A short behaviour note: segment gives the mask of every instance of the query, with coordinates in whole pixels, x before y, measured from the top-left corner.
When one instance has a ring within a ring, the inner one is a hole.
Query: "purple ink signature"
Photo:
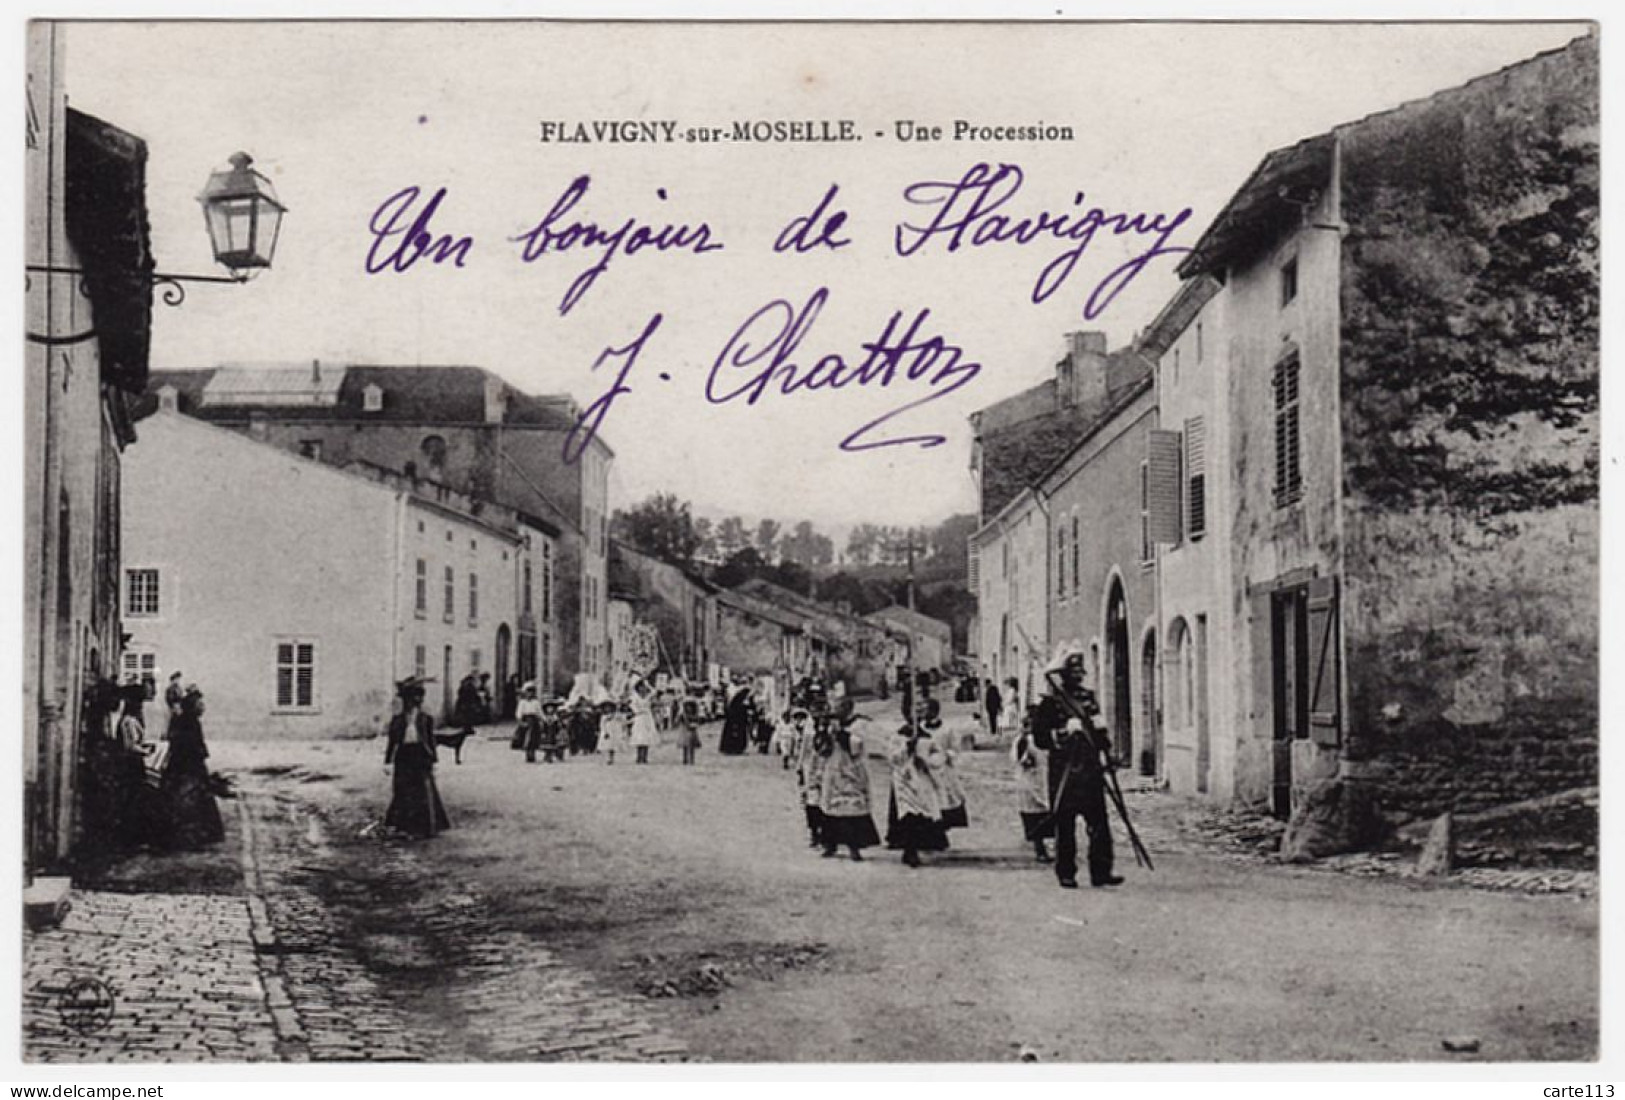
[[[929,392],[854,430],[841,441],[840,450],[856,452],[913,444],[926,449],[947,442],[941,434],[906,434],[877,439],[883,428],[912,411],[950,395],[972,381],[981,372],[981,364],[966,360],[964,350],[939,336],[921,336],[931,310],[920,308],[904,329],[902,310],[894,311],[877,338],[862,345],[863,358],[849,360],[836,353],[797,362],[799,348],[829,298],[830,289],[820,287],[798,308],[779,298],[757,309],[732,335],[713,364],[706,383],[706,400],[719,405],[741,400],[751,407],[773,392],[785,396],[859,386],[923,385]]]
[[[1020,192],[1025,175],[1018,165],[976,163],[957,181],[920,181],[904,189],[905,200],[918,207],[935,208],[924,225],[901,223],[896,227],[894,243],[898,256],[913,257],[936,238],[945,239],[947,252],[1012,242],[1024,246],[1044,238],[1072,244],[1041,270],[1030,297],[1034,305],[1044,302],[1068,280],[1082,257],[1103,230],[1115,237],[1151,238],[1150,247],[1117,267],[1098,282],[1084,302],[1083,318],[1095,320],[1154,258],[1188,252],[1188,248],[1168,245],[1169,238],[1192,216],[1190,207],[1173,213],[1110,213],[1098,207],[1081,208],[1086,195],[1077,191],[1072,204],[1078,211],[1043,211],[1019,218],[999,211]]]

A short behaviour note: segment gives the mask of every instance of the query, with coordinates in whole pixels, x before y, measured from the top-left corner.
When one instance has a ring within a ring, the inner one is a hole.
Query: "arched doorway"
[[[1123,761],[1132,760],[1132,719],[1133,707],[1130,676],[1130,649],[1126,600],[1120,579],[1113,578],[1107,605],[1107,672],[1110,678],[1109,695],[1111,706],[1110,721],[1114,756]]]
[[[1139,761],[1139,772],[1145,776],[1157,776],[1162,759],[1164,734],[1158,713],[1156,662],[1157,656],[1155,629],[1146,632],[1142,645],[1141,656],[1140,727],[1144,734]]]

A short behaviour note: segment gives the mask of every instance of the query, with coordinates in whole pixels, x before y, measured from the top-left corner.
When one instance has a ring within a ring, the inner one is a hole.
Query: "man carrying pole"
[[[1056,841],[1055,869],[1061,888],[1077,888],[1076,820],[1083,817],[1088,837],[1087,863],[1092,887],[1116,886],[1125,880],[1113,872],[1113,846],[1106,804],[1108,778],[1104,750],[1092,719],[1098,710],[1093,695],[1084,684],[1084,656],[1075,648],[1065,646],[1045,672],[1049,690],[1033,709],[1032,732],[1035,746],[1049,751],[1049,794]]]

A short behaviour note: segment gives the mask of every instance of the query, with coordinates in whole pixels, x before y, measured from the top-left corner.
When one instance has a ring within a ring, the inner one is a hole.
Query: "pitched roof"
[[[1052,408],[982,436],[982,520],[990,520],[1026,487],[1037,484],[1061,456],[1068,454],[1078,442],[1089,437],[1148,385],[1154,366],[1135,346],[1116,350],[1107,357],[1107,392],[1095,400]],[[1047,381],[1040,386],[1052,386],[1054,381]]]
[[[252,412],[273,410],[277,419],[484,425],[488,385],[499,387],[505,401],[502,425],[568,432],[578,415],[568,395],[533,395],[520,392],[486,369],[472,366],[406,366],[331,364],[314,361],[307,364],[227,363],[216,369],[153,371],[137,413],[143,416],[157,405],[156,391],[167,384],[177,390],[179,410],[208,419],[240,419]],[[366,390],[375,386],[381,393],[381,407],[370,412],[365,407]],[[293,404],[290,394],[323,395]]]
[[[737,590],[721,589],[715,595],[719,604],[735,609],[798,632],[822,636],[810,619],[806,616],[750,594]]]
[[[877,618],[900,625],[912,630],[951,637],[952,631],[951,624],[900,605],[890,605],[864,616],[872,620]]]

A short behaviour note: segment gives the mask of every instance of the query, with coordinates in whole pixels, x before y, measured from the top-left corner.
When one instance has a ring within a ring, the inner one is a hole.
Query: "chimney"
[[[504,418],[506,398],[506,387],[500,378],[487,374],[484,379],[484,417],[486,422],[492,424],[500,424]]]
[[[249,434],[251,438],[262,441],[266,440],[268,435],[268,427],[266,418],[264,413],[252,410],[249,414]]]
[[[1067,337],[1067,357],[1057,370],[1059,395],[1063,404],[1074,405],[1086,404],[1102,398],[1106,395],[1107,338],[1104,332],[1093,330],[1070,332]]]
[[[311,379],[313,386],[319,386],[321,382],[321,372],[319,359],[313,359]]]

